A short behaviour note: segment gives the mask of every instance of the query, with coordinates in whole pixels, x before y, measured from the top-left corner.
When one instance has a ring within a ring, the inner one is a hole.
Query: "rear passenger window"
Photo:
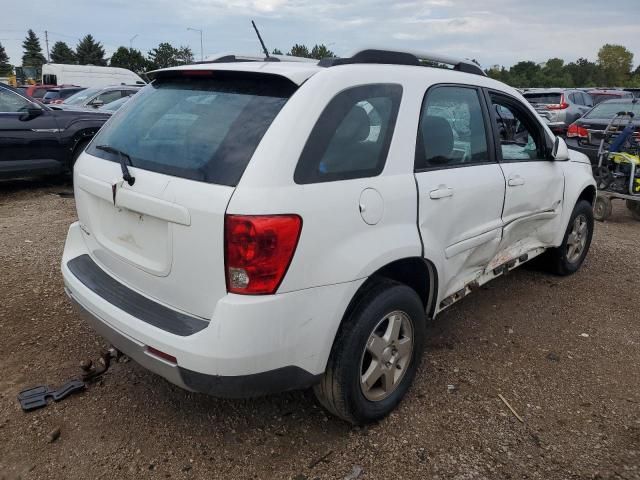
[[[427,93],[422,110],[417,143],[415,165],[416,170],[420,170],[432,168],[441,168],[489,162],[490,158],[488,153],[485,123],[478,92],[475,88],[450,86],[435,87]]]
[[[314,183],[377,176],[383,170],[393,133],[402,94],[402,86],[394,84],[374,84],[351,88],[340,93],[331,100],[316,123],[303,150],[294,174],[294,181],[299,184]]]

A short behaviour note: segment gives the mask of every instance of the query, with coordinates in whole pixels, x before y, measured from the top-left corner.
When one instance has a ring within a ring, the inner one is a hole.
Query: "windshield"
[[[80,105],[84,103],[87,99],[95,95],[102,90],[99,88],[88,88],[77,93],[67,98],[64,102],[65,104],[76,105]]]
[[[600,103],[584,116],[584,118],[600,118],[609,119],[614,117],[619,112],[633,112],[636,117],[640,114],[640,103],[608,101],[606,102]]]
[[[608,100],[623,98],[630,98],[633,96],[629,92],[625,92],[603,93],[599,93],[589,92],[589,93],[593,99],[595,105]]]
[[[559,104],[561,101],[561,93],[525,93],[524,96],[530,104]]]
[[[158,80],[137,93],[98,133],[88,151],[90,154],[116,162],[118,157],[97,148],[93,145],[107,145],[127,153],[135,167],[204,182],[235,186],[267,129],[296,88],[291,82],[283,78],[230,72],[215,72],[215,77],[206,80],[200,76]]]

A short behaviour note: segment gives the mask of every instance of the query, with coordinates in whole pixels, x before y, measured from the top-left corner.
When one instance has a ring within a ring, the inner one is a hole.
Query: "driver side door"
[[[0,172],[20,171],[45,167],[52,169],[60,168],[59,159],[61,155],[58,137],[59,130],[55,117],[51,111],[31,101],[10,89],[0,88],[0,153]],[[28,109],[35,107],[40,109],[39,115],[28,115]]]
[[[547,138],[544,130],[529,109],[516,98],[496,92],[489,92],[487,97],[493,119],[496,150],[496,154],[506,182],[505,200],[502,214],[503,232],[497,255],[487,269],[492,269],[508,261],[526,254],[538,248],[552,247],[560,227],[564,190],[564,171],[557,162],[548,158],[547,151]]]

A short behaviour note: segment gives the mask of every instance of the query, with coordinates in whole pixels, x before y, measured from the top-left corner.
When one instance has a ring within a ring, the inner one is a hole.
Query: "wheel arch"
[[[432,318],[436,309],[438,288],[438,274],[435,265],[429,260],[419,257],[407,257],[392,261],[381,267],[371,274],[355,293],[348,305],[342,320],[343,321],[357,304],[360,298],[370,290],[373,285],[383,279],[390,280],[409,286],[417,293],[421,300],[428,318]]]
[[[585,200],[589,202],[593,207],[597,195],[597,191],[595,185],[589,185],[584,188],[576,200],[576,205],[580,200]]]

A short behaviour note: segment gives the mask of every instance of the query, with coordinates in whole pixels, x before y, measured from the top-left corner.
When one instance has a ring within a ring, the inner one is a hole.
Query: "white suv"
[[[66,290],[95,329],[114,346],[145,367],[184,388],[223,397],[242,397],[313,386],[321,403],[334,414],[357,424],[380,419],[398,404],[413,380],[424,346],[426,321],[486,282],[541,254],[555,274],[575,273],[587,255],[593,230],[592,204],[597,193],[587,156],[568,150],[517,91],[487,77],[471,62],[404,52],[365,50],[351,57],[312,64],[280,61],[209,63],[155,71],[155,79],[109,120],[75,164],[74,183],[79,221],[70,226],[62,262]],[[452,64],[452,69],[430,67],[423,61]]]

